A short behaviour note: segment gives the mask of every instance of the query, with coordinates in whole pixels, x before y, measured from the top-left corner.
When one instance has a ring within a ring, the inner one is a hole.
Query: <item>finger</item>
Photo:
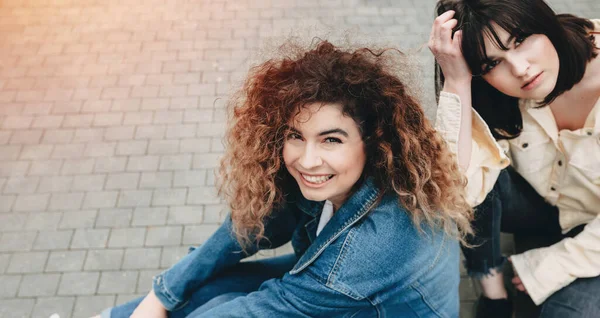
[[[433,40],[433,44],[439,37],[439,27],[443,24],[450,20],[452,16],[454,16],[454,10],[450,10],[445,12],[436,18],[432,26],[432,30],[430,36],[430,45]]]
[[[445,23],[440,26],[439,30],[438,35],[437,35],[441,45],[444,46],[451,46],[452,44],[452,29],[457,25],[458,21],[455,19],[451,19]]]
[[[525,285],[516,285],[516,287],[515,285],[516,289],[522,292],[526,292],[526,290],[524,286]]]
[[[461,49],[462,39],[462,30],[461,30],[454,32],[454,36],[452,41],[452,45],[457,49]]]
[[[440,15],[434,20],[434,24],[440,25],[446,22],[454,16],[455,12],[456,11],[450,10],[447,11]]]
[[[517,276],[516,276],[510,281],[514,284],[522,284],[522,283],[521,279]]]

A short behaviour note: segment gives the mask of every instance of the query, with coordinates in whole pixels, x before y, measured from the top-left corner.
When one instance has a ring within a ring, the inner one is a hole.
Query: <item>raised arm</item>
[[[455,12],[450,10],[442,14],[436,18],[433,24],[429,42],[429,47],[441,69],[445,79],[442,92],[450,93],[458,96],[460,107],[459,114],[445,114],[458,120],[460,124],[460,128],[455,151],[457,155],[460,167],[466,172],[470,161],[472,148],[471,103],[471,83],[472,75],[462,53],[461,48],[462,33],[458,30],[452,37],[452,31],[459,21],[453,18]]]

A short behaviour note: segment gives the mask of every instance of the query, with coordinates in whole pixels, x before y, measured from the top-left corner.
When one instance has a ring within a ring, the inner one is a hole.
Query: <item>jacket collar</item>
[[[290,272],[292,275],[298,273],[308,266],[336,239],[346,230],[365,216],[370,211],[377,199],[379,192],[372,179],[366,179],[360,187],[340,208],[312,243]],[[305,213],[315,217],[322,211],[324,202],[313,202],[302,197],[297,200],[298,207]]]

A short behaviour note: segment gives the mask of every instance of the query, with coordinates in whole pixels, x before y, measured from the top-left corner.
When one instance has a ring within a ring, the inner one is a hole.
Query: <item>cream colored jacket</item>
[[[587,118],[584,128],[575,131],[563,130],[559,132],[550,107],[532,108],[534,101],[520,101],[520,107],[523,119],[523,130],[519,137],[509,140],[495,140],[486,124],[475,110],[472,111],[472,156],[466,173],[468,180],[468,197],[473,206],[480,204],[493,187],[501,170],[511,164],[519,174],[525,178],[545,200],[559,208],[559,221],[564,233],[581,224],[587,224],[582,232],[574,238],[567,238],[549,247],[534,249],[511,257],[512,262],[533,301],[539,305],[555,292],[579,278],[600,276],[600,102],[600,98]],[[461,106],[459,96],[442,91],[436,117],[436,128],[447,141],[452,150],[456,153],[461,121]],[[596,30],[600,30],[600,20],[594,20]]]

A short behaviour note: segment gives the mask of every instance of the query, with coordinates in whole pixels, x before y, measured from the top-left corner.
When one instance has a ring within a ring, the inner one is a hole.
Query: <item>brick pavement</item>
[[[215,197],[213,172],[223,148],[221,141],[225,120],[224,101],[265,45],[292,33],[308,39],[313,36],[340,40],[348,29],[352,39],[373,43],[392,44],[412,53],[420,66],[418,77],[423,84],[417,89],[430,117],[435,109],[432,92],[432,58],[426,49],[416,52],[426,41],[433,16],[433,1],[349,0],[204,1],[178,0],[0,0],[0,286],[0,317],[47,317],[56,312],[62,317],[88,317],[102,309],[144,294],[150,287],[150,278],[185,255],[187,246],[201,243],[216,229],[223,216],[223,203]],[[596,0],[550,1],[558,11],[600,18],[600,5]],[[462,280],[463,317],[469,317],[476,291],[470,279]],[[276,254],[282,250],[265,252],[262,257]]]

